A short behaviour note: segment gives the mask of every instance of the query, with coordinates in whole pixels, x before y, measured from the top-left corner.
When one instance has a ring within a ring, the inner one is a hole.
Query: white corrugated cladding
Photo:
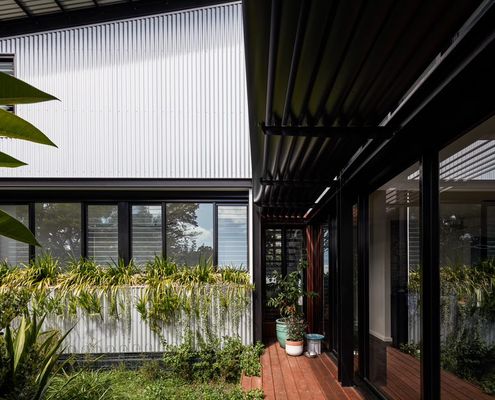
[[[0,53],[15,53],[15,70],[16,76],[57,97],[62,101],[17,106],[17,113],[41,129],[58,145],[58,149],[15,140],[0,140],[0,149],[28,163],[26,167],[0,170],[0,176],[37,177],[251,178],[241,4],[236,3],[185,11],[4,39],[0,39]]]

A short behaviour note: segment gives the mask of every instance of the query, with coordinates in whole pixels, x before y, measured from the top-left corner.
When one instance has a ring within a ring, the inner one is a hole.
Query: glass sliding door
[[[306,263],[306,243],[303,229],[298,227],[268,227],[264,229],[264,241],[263,256],[265,279],[263,293],[264,302],[263,323],[263,332],[266,337],[275,337],[275,320],[280,317],[278,310],[268,307],[265,302],[273,295],[269,285],[274,281],[274,274],[277,273],[283,276],[297,270],[299,263]],[[301,275],[301,284],[304,284],[305,277]]]
[[[420,399],[421,385],[421,359],[419,349],[421,341],[421,329],[420,306],[421,296],[419,283],[420,275],[420,236],[419,221],[420,211],[419,164],[417,163],[395,177],[370,195],[369,204],[370,241],[369,246],[369,381],[388,399]]]
[[[495,119],[493,118],[440,151],[440,230],[440,275],[441,293],[440,304],[441,332],[441,399],[480,399],[495,398],[495,207]]]

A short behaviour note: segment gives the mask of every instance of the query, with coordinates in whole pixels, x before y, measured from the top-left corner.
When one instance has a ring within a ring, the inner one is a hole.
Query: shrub
[[[222,348],[219,340],[211,337],[207,340],[199,339],[199,350],[195,352],[192,342],[192,335],[187,335],[186,339],[183,344],[176,346],[167,346],[163,359],[165,369],[171,372],[174,377],[183,379],[189,382],[207,382],[211,381],[238,382],[242,371],[249,376],[255,375],[259,376],[261,372],[261,366],[259,358],[263,351],[263,346],[260,342],[254,346],[244,346],[239,338],[225,338]]]
[[[71,377],[67,375],[63,375],[55,377],[47,392],[46,400],[97,400],[116,400],[121,398],[114,393],[112,385],[113,378],[111,374],[103,373],[92,371],[81,371]]]
[[[61,338],[57,331],[41,332],[44,317],[38,320],[35,314],[30,318],[25,316],[21,319],[19,328],[13,332],[10,326],[7,326],[4,337],[0,337],[0,380],[0,399],[15,399],[20,400],[24,399],[35,400],[41,399],[53,375],[60,367],[56,366],[61,351],[60,347],[66,335]]]

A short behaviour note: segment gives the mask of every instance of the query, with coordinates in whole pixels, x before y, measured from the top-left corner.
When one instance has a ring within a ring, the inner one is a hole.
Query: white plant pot
[[[304,347],[304,341],[292,341],[286,340],[286,345],[285,350],[286,348],[286,353],[291,356],[298,356],[302,355]]]

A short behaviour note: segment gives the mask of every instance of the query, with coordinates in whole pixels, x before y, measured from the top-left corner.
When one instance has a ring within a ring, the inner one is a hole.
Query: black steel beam
[[[266,136],[286,136],[318,138],[324,138],[361,139],[365,140],[370,139],[388,139],[393,136],[394,132],[393,128],[382,126],[378,126],[356,127],[352,126],[348,127],[335,127],[317,126],[313,127],[309,126],[268,126],[263,123],[262,122],[261,127]]]
[[[54,0],[56,4],[62,12],[65,12],[66,11],[64,7],[61,3],[60,0]]]
[[[330,186],[330,181],[322,181],[300,180],[278,180],[260,178],[260,184],[267,186],[280,186],[303,187],[310,187],[319,186],[323,187]]]
[[[22,11],[28,16],[26,17],[32,18],[33,15],[32,14],[22,1],[23,0],[14,0],[14,1],[18,7],[22,9]]]
[[[440,388],[441,384],[440,373],[440,280],[439,257],[439,160],[437,150],[426,150],[421,161],[422,172],[421,181],[421,299],[421,318],[422,322],[421,353],[422,358],[421,367],[421,398],[425,400],[435,400],[440,398]]]

